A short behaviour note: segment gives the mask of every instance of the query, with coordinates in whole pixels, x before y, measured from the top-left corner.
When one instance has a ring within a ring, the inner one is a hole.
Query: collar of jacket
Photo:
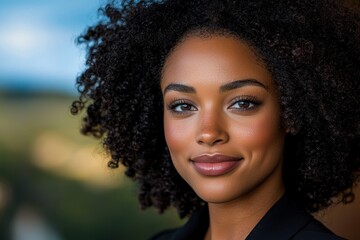
[[[294,236],[314,218],[305,211],[298,208],[294,203],[290,201],[286,194],[283,197],[279,199],[254,228],[247,237],[246,240],[267,239],[271,236],[271,239],[275,239],[279,240],[284,239],[290,239]],[[176,230],[170,240],[182,240],[186,239],[188,240],[203,239],[209,224],[209,216],[207,207],[205,207],[194,213],[187,223],[182,227]]]

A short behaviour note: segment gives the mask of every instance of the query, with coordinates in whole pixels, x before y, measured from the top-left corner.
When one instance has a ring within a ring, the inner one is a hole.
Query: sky
[[[97,9],[107,1],[105,0],[0,0],[0,88],[8,88],[52,90],[75,92],[75,79],[80,73],[84,66],[85,51],[83,46],[76,46],[75,41],[76,37],[84,31],[86,27],[98,22],[98,13]]]

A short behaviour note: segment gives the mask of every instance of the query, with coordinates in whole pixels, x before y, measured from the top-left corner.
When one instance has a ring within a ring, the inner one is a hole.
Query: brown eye
[[[188,104],[184,104],[179,106],[182,111],[191,111],[192,110],[192,106]]]
[[[231,106],[231,108],[236,109],[247,109],[255,107],[255,104],[248,101],[239,101],[237,102]]]
[[[237,111],[243,111],[252,110],[258,107],[261,103],[253,97],[239,97],[241,98],[236,98],[233,102],[229,108],[229,109],[233,109]]]
[[[175,101],[168,106],[168,109],[172,112],[178,114],[182,114],[187,113],[192,111],[196,111],[197,109],[193,104],[185,102],[184,100],[179,100]]]
[[[196,108],[189,104],[183,103],[185,104],[179,104],[172,109],[173,111],[178,112],[191,111],[195,111],[196,109]]]

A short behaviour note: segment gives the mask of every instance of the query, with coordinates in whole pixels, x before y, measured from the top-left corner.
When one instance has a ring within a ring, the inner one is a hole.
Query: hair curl
[[[203,0],[185,1],[177,0],[149,1],[111,2],[101,9],[104,18],[78,38],[78,42],[87,46],[87,67],[77,80],[79,100],[73,102],[71,111],[74,115],[86,108],[87,114],[83,119],[82,133],[103,138],[105,147],[111,155],[110,168],[116,168],[120,161],[127,169],[125,174],[139,183],[139,200],[143,208],[154,206],[161,212],[171,205],[176,207],[182,217],[190,214],[204,204],[177,172],[172,165],[165,142],[163,128],[163,108],[160,88],[161,72],[165,59],[177,43],[190,32],[202,31],[231,33],[252,46],[265,63],[272,74],[279,93],[283,123],[292,133],[287,136],[285,147],[284,177],[287,190],[297,202],[312,213],[331,204],[334,196],[340,196],[340,200],[347,202],[351,200],[352,193],[351,188],[358,178],[360,165],[359,153],[360,109],[359,97],[360,65],[360,19],[359,8],[347,8],[343,2],[332,0],[304,0],[300,1],[280,0],[273,1],[265,0],[250,1],[218,0],[207,1]]]

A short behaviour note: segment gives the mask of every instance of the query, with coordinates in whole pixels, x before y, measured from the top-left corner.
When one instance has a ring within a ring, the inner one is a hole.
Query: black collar
[[[250,233],[246,239],[246,240],[271,239],[284,240],[290,239],[311,222],[316,220],[309,214],[306,211],[299,209],[285,194],[281,199],[277,201],[269,211],[265,215]],[[173,232],[171,239],[174,240],[194,240],[203,239],[208,228],[209,222],[208,208],[205,207],[194,213],[187,223],[182,227]]]
[[[246,239],[246,240],[265,239],[270,239],[269,236],[271,236],[271,239],[290,239],[312,221],[314,221],[314,218],[304,210],[300,210],[285,194],[281,199],[276,202],[273,206],[265,215],[250,233]]]

